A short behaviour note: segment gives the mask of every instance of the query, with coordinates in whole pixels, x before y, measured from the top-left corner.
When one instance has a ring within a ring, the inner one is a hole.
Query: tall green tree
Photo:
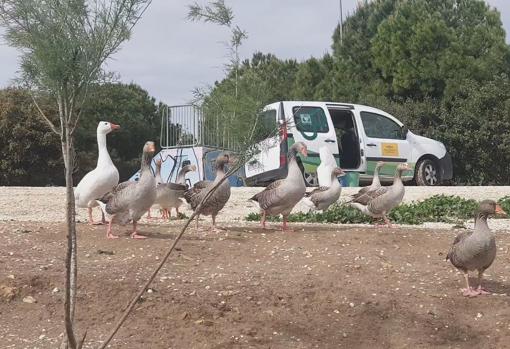
[[[54,0],[39,1],[35,0],[1,0],[0,5],[0,23],[5,29],[5,38],[8,44],[20,50],[21,54],[21,80],[37,92],[32,99],[52,131],[60,137],[65,171],[66,193],[66,219],[68,235],[68,248],[66,258],[66,280],[64,308],[65,327],[68,345],[73,349],[81,345],[76,338],[74,328],[74,314],[76,295],[76,282],[77,274],[75,205],[73,189],[73,177],[75,152],[74,143],[74,135],[80,119],[80,111],[88,97],[87,93],[89,86],[103,78],[102,67],[106,60],[119,50],[120,44],[129,38],[130,32],[151,0],[70,0],[66,1]],[[57,108],[58,123],[54,123],[52,117],[44,113],[38,101],[37,95],[48,96]]]
[[[390,96],[421,98],[428,96],[437,98],[454,96],[465,80],[472,80],[481,83],[491,80],[495,76],[508,71],[509,67],[510,50],[505,42],[505,34],[498,11],[492,9],[482,0],[416,0],[414,1],[400,1],[393,14],[380,24],[376,34],[372,39],[370,52],[373,56],[373,63],[388,86]]]
[[[60,185],[64,184],[62,173],[62,155],[58,136],[47,131],[45,121],[40,117],[29,92],[25,90],[16,88],[0,89],[0,185],[19,186],[31,185],[33,186]],[[54,115],[56,112],[48,102],[42,102],[41,106],[47,114]]]
[[[332,68],[331,60],[328,55],[321,59],[311,58],[301,63],[296,74],[292,90],[293,99],[302,100],[308,100],[321,99],[322,96],[317,96],[319,86],[325,80],[324,78]],[[324,91],[321,91],[321,94],[328,94]]]
[[[336,85],[336,89],[332,92],[334,96],[344,97],[352,100],[364,95],[373,93],[380,94],[381,92],[380,75],[375,67],[371,50],[372,44],[372,40],[378,33],[379,26],[391,16],[394,12],[396,7],[401,0],[364,0],[358,2],[357,9],[351,16],[347,17],[343,25],[342,38],[340,38],[340,30],[339,25],[334,29],[332,47],[333,51],[333,55],[336,60],[335,68],[330,78],[341,82]]]

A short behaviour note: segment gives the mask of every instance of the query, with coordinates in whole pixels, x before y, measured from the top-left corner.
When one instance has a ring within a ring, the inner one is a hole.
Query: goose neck
[[[485,233],[490,232],[487,221],[488,217],[486,214],[482,213],[478,213],[475,218],[475,233],[481,233],[481,234]]]
[[[403,184],[401,176],[403,171],[399,170],[397,170],[394,177],[394,183],[398,183]]]
[[[187,171],[184,168],[180,170],[177,176],[176,181],[177,184],[184,184],[185,182],[185,176]]]
[[[144,152],[142,156],[141,167],[141,172],[143,172],[150,171],[151,167],[152,156],[150,153],[146,152]]]
[[[217,182],[223,178],[225,176],[225,172],[224,167],[218,167],[216,170],[216,174],[215,181]]]
[[[373,182],[373,184],[378,185],[380,185],[379,174],[379,169],[380,171],[379,167],[376,167],[374,171]]]
[[[98,159],[97,166],[99,167],[112,164],[112,162],[109,154],[107,149],[106,134],[101,133],[97,133],[98,155]]]
[[[331,187],[338,187],[340,186],[340,182],[336,174],[332,173],[331,178]]]
[[[302,175],[299,166],[295,157],[292,157],[290,160],[288,168],[288,173],[287,178],[292,179],[302,179]]]

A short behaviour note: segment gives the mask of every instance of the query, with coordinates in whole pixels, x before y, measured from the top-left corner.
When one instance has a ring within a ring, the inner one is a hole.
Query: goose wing
[[[328,190],[330,188],[325,186],[321,186],[317,188],[316,188],[310,192],[305,193],[305,197],[310,197],[314,195]]]
[[[355,197],[353,195],[353,199],[352,202],[357,203],[359,203],[366,206],[370,202],[386,193],[388,191],[388,187],[380,187],[376,189],[370,190],[368,188],[370,187],[365,187],[367,190]]]
[[[453,265],[458,268],[461,269],[464,267],[460,257],[461,257],[463,251],[462,244],[467,238],[473,234],[473,231],[464,231],[457,235],[454,240],[446,256],[446,260],[450,260]]]
[[[250,200],[257,201],[262,209],[266,209],[273,206],[278,205],[285,199],[285,195],[281,189],[283,184],[285,180],[283,178],[279,180],[275,181],[270,184],[262,191],[253,196]]]
[[[131,181],[127,181],[119,184],[115,187],[109,193],[105,194],[101,200],[102,202],[106,203],[106,212],[111,215],[124,211],[128,208],[129,202],[132,195],[133,191],[136,186],[137,182]]]
[[[184,196],[185,200],[190,204],[193,210],[195,210],[202,198],[202,194],[204,196],[206,191],[204,189],[208,188],[214,182],[210,181],[203,180],[198,182],[193,185],[193,187],[185,191]]]

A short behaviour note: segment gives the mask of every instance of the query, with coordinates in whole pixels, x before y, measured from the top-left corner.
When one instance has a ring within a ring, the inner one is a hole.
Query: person
[[[344,132],[340,138],[341,154],[341,164],[340,164],[342,168],[357,168],[359,159],[358,146],[358,138],[354,129],[354,124],[351,117],[347,117],[341,119],[339,126]]]

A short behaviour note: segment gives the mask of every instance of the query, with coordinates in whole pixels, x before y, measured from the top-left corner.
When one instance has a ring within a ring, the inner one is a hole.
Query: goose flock
[[[150,212],[152,204],[159,204],[163,218],[170,219],[172,207],[179,216],[179,208],[186,201],[196,213],[196,230],[198,231],[199,215],[210,215],[212,220],[212,231],[223,230],[216,225],[216,217],[225,206],[231,195],[230,181],[224,180],[227,167],[234,162],[234,156],[226,152],[219,155],[214,164],[216,172],[214,181],[203,180],[196,183],[189,189],[186,183],[186,174],[196,170],[195,165],[185,165],[179,172],[175,182],[164,183],[161,178],[162,159],[155,160],[156,172],[154,176],[151,166],[156,150],[154,142],[149,141],[143,146],[140,175],[139,180],[119,183],[119,173],[109,156],[106,144],[106,135],[121,127],[107,121],[100,121],[97,128],[98,158],[96,168],[85,175],[75,189],[75,206],[88,209],[88,224],[108,224],[106,234],[107,239],[119,238],[112,233],[112,224],[116,223],[124,225],[131,222],[133,226],[130,238],[137,239],[147,238],[137,232],[137,223],[145,212]],[[342,187],[338,178],[345,175],[344,171],[328,159],[318,169],[319,182],[325,184],[307,193],[306,186],[298,160],[299,156],[308,157],[307,145],[299,141],[290,147],[287,156],[288,170],[285,178],[274,181],[250,199],[258,203],[261,215],[261,228],[266,229],[266,216],[283,215],[282,231],[289,231],[288,218],[292,210],[301,200],[313,210],[326,210],[340,199]],[[464,273],[467,288],[461,290],[464,296],[473,297],[489,293],[481,284],[484,271],[492,265],[496,255],[496,244],[494,235],[488,227],[487,220],[489,216],[506,214],[496,202],[491,200],[485,200],[480,203],[475,216],[475,225],[473,231],[463,232],[454,239],[446,258],[456,268]],[[402,179],[402,172],[411,170],[408,164],[402,163],[397,166],[392,185],[382,186],[378,175],[385,162],[377,162],[371,185],[360,189],[358,193],[352,195],[346,203],[375,219],[382,219],[388,227],[392,227],[388,214],[403,201],[405,189]],[[478,271],[478,284],[476,288],[469,285],[468,271]],[[96,206],[100,206],[102,214],[102,222],[94,222],[91,209]],[[321,150],[321,160],[331,158],[330,153]]]

